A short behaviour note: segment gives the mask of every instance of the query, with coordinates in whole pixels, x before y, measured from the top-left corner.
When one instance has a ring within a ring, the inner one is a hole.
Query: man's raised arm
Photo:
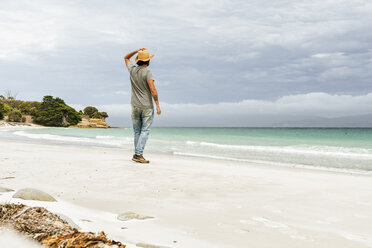
[[[130,58],[137,53],[137,52],[142,50],[146,50],[146,48],[141,48],[139,49],[129,53],[128,54],[124,56],[125,63],[128,68],[129,63],[130,64],[131,63]]]

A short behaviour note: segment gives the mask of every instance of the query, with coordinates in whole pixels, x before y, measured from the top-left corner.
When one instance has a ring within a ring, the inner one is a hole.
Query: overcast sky
[[[0,0],[0,90],[18,92],[18,98],[26,100],[41,100],[44,95],[58,96],[78,109],[91,104],[110,113],[109,123],[113,125],[130,126],[130,80],[122,59],[125,54],[138,48],[147,47],[154,56],[150,66],[153,71],[163,115],[155,119],[155,125],[177,126],[188,125],[218,126],[225,125],[259,125],[261,119],[266,123],[312,117],[333,117],[372,113],[372,1],[364,0],[319,0],[305,1],[293,0],[241,1],[237,0],[139,1],[112,0],[10,1]]]

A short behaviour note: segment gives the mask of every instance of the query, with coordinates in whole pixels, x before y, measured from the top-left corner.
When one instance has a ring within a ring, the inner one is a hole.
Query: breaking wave
[[[203,142],[187,141],[186,144],[190,146],[211,147],[211,148],[229,150],[264,153],[272,153],[279,154],[281,153],[295,155],[315,155],[322,156],[351,158],[364,159],[372,159],[372,149],[362,148],[332,147],[334,146],[269,146],[265,146],[243,145],[232,145]]]
[[[287,163],[268,161],[263,160],[245,159],[228,157],[202,154],[192,153],[180,152],[174,151],[173,154],[175,155],[193,157],[212,159],[223,160],[241,162],[247,162],[255,164],[271,165],[285,167],[290,167],[307,169],[318,170],[330,171],[347,173],[368,174],[372,174],[372,171],[360,169],[346,168],[337,168],[333,167],[317,166],[305,165],[301,164]]]
[[[112,136],[96,136],[95,138],[83,137],[66,136],[51,134],[44,134],[28,133],[24,131],[17,131],[12,134],[25,137],[32,139],[41,140],[57,141],[65,143],[86,144],[107,145],[109,146],[120,147],[123,145],[130,144],[132,141],[132,139],[123,137],[123,138],[116,137],[118,138],[116,138]]]

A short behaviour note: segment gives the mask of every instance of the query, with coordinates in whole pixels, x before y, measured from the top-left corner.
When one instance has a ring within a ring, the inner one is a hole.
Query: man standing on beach
[[[154,99],[156,106],[157,114],[160,115],[161,111],[159,104],[157,91],[154,85],[154,80],[152,72],[148,67],[151,59],[155,56],[153,55],[150,56],[148,49],[142,48],[125,55],[124,59],[130,75],[131,86],[132,90],[131,96],[132,116],[134,135],[134,141],[135,153],[132,159],[133,161],[141,163],[148,163],[150,162],[143,157],[143,153],[153,120],[154,116],[154,111],[152,98]],[[137,66],[133,65],[130,58],[137,53],[138,54],[135,60]]]

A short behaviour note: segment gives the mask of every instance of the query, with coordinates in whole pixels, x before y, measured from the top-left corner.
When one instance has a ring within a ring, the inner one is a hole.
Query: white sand
[[[0,229],[0,244],[2,248],[43,248],[39,244],[31,240],[27,239],[27,237],[25,237],[13,231],[4,229]]]
[[[51,211],[61,213],[69,217],[85,231],[105,231],[109,237],[121,241],[131,247],[138,243],[144,243],[168,247],[346,247],[372,247],[372,176],[269,166],[235,162],[150,154],[146,155],[151,161],[150,165],[135,164],[130,160],[131,154],[116,149],[45,145],[0,141],[0,182],[0,186],[17,190],[23,188],[35,188],[51,194],[59,202],[49,202],[27,201],[11,198],[14,192],[0,193],[0,203],[9,202],[20,202],[35,206],[46,206]],[[116,219],[117,215],[129,211],[142,215],[156,217],[152,219],[121,221]],[[0,237],[0,248],[5,241]]]

